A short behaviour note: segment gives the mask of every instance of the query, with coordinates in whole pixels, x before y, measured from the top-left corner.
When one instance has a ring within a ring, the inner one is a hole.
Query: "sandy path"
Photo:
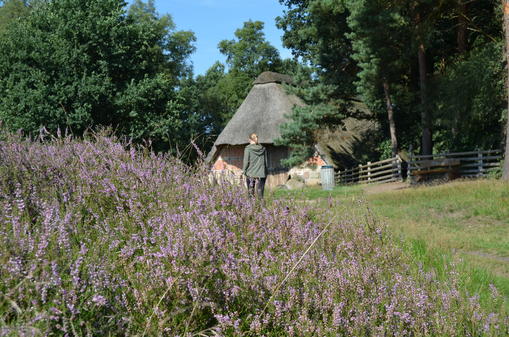
[[[410,187],[409,183],[403,182],[392,182],[394,183],[374,184],[366,185],[364,188],[365,193],[368,194],[374,194],[392,191],[405,189]]]

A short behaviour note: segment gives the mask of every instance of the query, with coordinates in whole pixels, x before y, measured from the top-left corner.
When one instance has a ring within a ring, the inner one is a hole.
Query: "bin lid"
[[[334,167],[331,165],[324,165],[320,167],[322,168],[320,169],[329,169]]]

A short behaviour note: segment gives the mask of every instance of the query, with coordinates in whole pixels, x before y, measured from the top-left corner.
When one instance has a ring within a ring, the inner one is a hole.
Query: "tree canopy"
[[[0,1],[0,34],[5,31],[8,25],[24,16],[29,12],[28,3],[22,0],[7,0],[5,1]]]
[[[68,128],[78,135],[88,128],[100,125],[113,126],[121,134],[138,141],[149,138],[156,147],[162,149],[177,145],[174,140],[188,140],[193,120],[186,109],[186,103],[179,85],[192,72],[187,60],[194,49],[193,43],[195,39],[193,32],[177,31],[170,15],[158,16],[151,0],[147,3],[136,0],[127,12],[122,0],[54,0],[35,2],[27,15],[9,24],[0,37],[0,117],[8,129],[16,130],[20,129],[29,134],[36,133],[42,126],[51,131]]]
[[[383,133],[378,141],[382,145],[379,150],[380,157],[396,153],[402,149],[419,149],[424,153],[435,151],[458,151],[479,148],[487,149],[500,148],[503,144],[505,105],[502,53],[503,40],[498,1],[428,0],[401,1],[397,0],[376,0],[372,1],[354,0],[279,0],[287,8],[277,22],[283,33],[283,44],[311,67],[316,87],[305,86],[307,91],[317,91],[320,86],[327,85],[327,94],[307,108],[306,118],[313,121],[314,127],[298,140],[287,133],[283,134],[283,143],[309,147],[316,139],[316,128],[333,126],[323,121],[320,112],[313,118],[313,111],[323,111],[323,103],[336,110],[337,116],[349,115],[348,107],[337,104],[338,100],[361,99],[368,107],[372,115],[383,127]],[[298,130],[302,124],[301,109],[296,109],[291,123],[284,127],[288,130]]]
[[[180,151],[194,141],[206,151],[245,98],[255,78],[264,70],[294,75],[297,86],[288,90],[298,95],[307,103],[306,107],[297,108],[283,128],[279,144],[294,148],[289,164],[299,163],[314,151],[319,129],[341,130],[346,117],[375,120],[382,131],[372,136],[374,151],[362,158],[373,160],[390,156],[409,148],[423,152],[502,148],[504,144],[507,103],[505,92],[503,15],[499,0],[278,0],[286,8],[275,24],[283,31],[283,44],[292,51],[294,58],[282,60],[277,49],[265,39],[263,21],[248,21],[217,45],[226,59],[225,63],[216,62],[203,75],[195,76],[189,58],[194,51],[195,35],[190,31],[178,30],[169,14],[158,14],[153,0],[134,0],[129,7],[123,0],[0,0],[0,116],[3,126],[11,130],[23,130],[27,135],[37,134],[42,126],[51,132],[66,128],[78,136],[90,127],[111,126],[119,134],[139,142],[150,141],[157,150]],[[360,100],[368,109],[355,110]]]

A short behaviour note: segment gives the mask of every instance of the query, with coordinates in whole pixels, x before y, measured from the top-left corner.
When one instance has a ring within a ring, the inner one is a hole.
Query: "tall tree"
[[[502,16],[498,6],[500,2],[479,0],[469,1],[453,0],[436,21],[430,41],[430,60],[435,70],[430,79],[430,101],[433,114],[433,122],[435,150],[440,152],[453,151],[466,151],[477,148],[488,149],[499,148],[502,141],[502,132],[504,127],[501,122],[505,110],[504,87],[504,65],[500,62],[503,46]],[[464,27],[467,31],[464,41],[458,41],[458,36],[462,37]]]
[[[415,27],[417,27],[416,32],[417,53],[419,68],[419,81],[421,108],[420,106],[421,114],[421,125],[422,131],[421,150],[421,154],[426,155],[431,155],[433,150],[431,123],[431,113],[429,108],[428,95],[428,68],[427,66],[425,29],[421,28],[426,24],[423,23],[424,19],[424,15],[420,12],[423,10],[417,10],[418,4],[414,2],[415,6],[413,8],[416,12],[414,17]]]
[[[394,105],[398,101],[394,99],[394,95],[401,94],[401,85],[409,75],[409,59],[407,50],[408,32],[409,21],[396,10],[395,11],[390,1],[378,0],[352,0],[347,2],[350,14],[348,20],[349,26],[352,32],[349,34],[354,52],[352,56],[358,63],[360,70],[357,75],[359,79],[355,82],[357,90],[363,100],[373,111],[377,111],[381,106],[385,106],[389,129],[392,157],[398,153],[398,145]]]
[[[226,123],[243,101],[251,87],[254,80],[262,71],[281,71],[282,61],[276,48],[266,41],[263,31],[264,23],[260,21],[248,21],[243,24],[243,27],[236,30],[234,34],[236,39],[228,40],[222,40],[218,45],[219,51],[226,56],[226,63],[228,70],[224,77],[218,83],[218,89],[224,93],[228,92],[228,110],[223,113],[223,124]]]
[[[129,7],[127,15],[145,31],[145,34],[156,37],[152,42],[150,49],[153,55],[152,64],[160,70],[165,72],[177,79],[191,75],[192,69],[191,65],[188,61],[188,58],[195,50],[193,43],[196,39],[193,32],[189,31],[177,31],[172,18],[169,14],[159,15],[156,10],[154,0],[149,0],[145,2],[141,0],[135,0]]]
[[[348,35],[350,31],[347,20],[349,15],[345,0],[326,1],[322,0],[278,0],[288,8],[281,17],[276,18],[277,26],[283,30],[283,43],[287,48],[291,49],[294,56],[299,58],[315,70],[315,78],[320,77],[320,83],[336,87],[332,92],[333,98],[343,98],[356,96],[356,90],[354,83],[359,68],[352,57],[353,52],[351,41]]]
[[[299,74],[296,79],[297,87],[289,90],[303,99],[307,103],[307,107],[296,107],[293,112],[288,123],[281,127],[281,137],[277,144],[288,146],[292,148],[291,156],[285,163],[290,166],[301,163],[315,151],[314,147],[319,136],[318,131],[325,128],[335,129],[342,126],[342,122],[349,112],[351,105],[349,99],[356,96],[356,89],[354,83],[358,69],[355,61],[352,57],[353,51],[351,41],[348,36],[350,29],[347,22],[348,12],[345,1],[299,0],[280,0],[281,4],[287,6],[283,16],[276,18],[277,26],[284,31],[283,44],[292,51],[293,55],[309,67],[300,67]]]
[[[414,48],[418,64],[420,108],[422,137],[421,138],[421,154],[428,155],[432,154],[433,150],[432,124],[431,105],[429,90],[429,75],[431,71],[429,66],[431,54],[430,41],[435,28],[436,22],[441,15],[449,0],[422,0],[402,1],[396,0],[395,2],[406,12],[408,16],[412,21],[411,30],[413,43],[409,44]]]
[[[284,31],[283,42],[294,54],[313,66],[320,83],[336,87],[326,99],[352,97],[358,92],[388,132],[399,124],[397,142],[403,146],[421,147],[422,153],[431,153],[434,146],[443,151],[480,147],[494,147],[500,140],[500,85],[501,79],[500,62],[495,59],[501,38],[498,17],[495,13],[495,1],[466,0],[377,0],[368,2],[343,0],[279,0],[288,7],[282,18],[278,18],[278,24]],[[378,5],[380,11],[372,11],[361,20],[355,19]],[[486,133],[486,137],[476,137],[480,132]],[[378,112],[385,111],[384,120]],[[392,52],[393,58],[385,57]]]
[[[457,0],[456,6],[457,20],[457,37],[456,39],[458,51],[461,54],[467,52],[468,30],[468,3],[464,0]]]
[[[275,70],[281,67],[281,59],[279,53],[276,48],[272,46],[269,42],[265,40],[265,36],[263,32],[264,23],[260,21],[248,21],[243,24],[243,27],[235,31],[235,35],[236,39],[230,40],[222,40],[218,46],[220,52],[226,56],[226,62],[231,71],[244,73],[252,78],[258,76],[262,71]]]

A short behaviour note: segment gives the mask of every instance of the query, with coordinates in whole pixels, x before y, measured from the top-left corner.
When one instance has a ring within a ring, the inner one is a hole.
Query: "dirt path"
[[[404,182],[394,182],[392,183],[379,184],[367,185],[364,189],[365,193],[369,195],[370,194],[374,194],[392,191],[405,189],[410,187],[408,183]]]

